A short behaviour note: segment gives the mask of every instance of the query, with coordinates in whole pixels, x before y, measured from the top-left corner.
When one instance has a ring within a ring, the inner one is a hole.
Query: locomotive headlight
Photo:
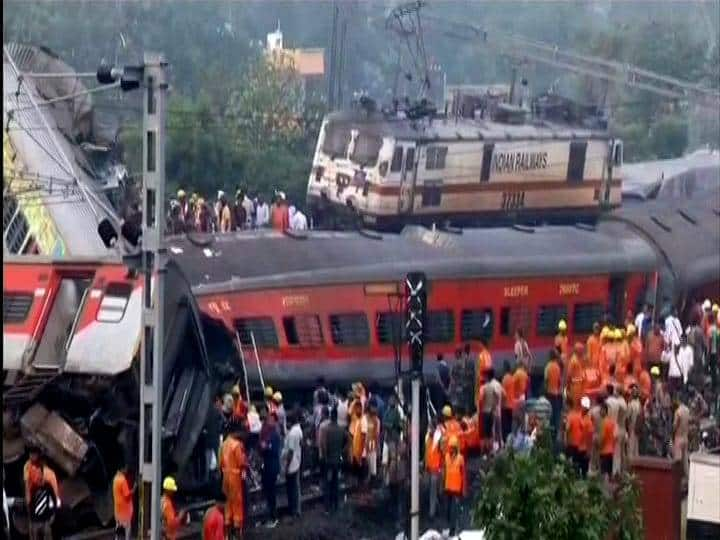
[[[378,168],[380,176],[384,178],[387,173],[388,169],[388,165],[389,166],[387,161],[383,161],[379,166]]]

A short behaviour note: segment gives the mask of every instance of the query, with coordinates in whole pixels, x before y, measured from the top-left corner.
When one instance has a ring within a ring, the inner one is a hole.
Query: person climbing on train
[[[56,475],[52,468],[47,464],[38,447],[32,446],[29,449],[29,458],[23,469],[23,478],[25,490],[25,502],[28,510],[29,522],[29,535],[31,540],[35,540],[42,536],[44,540],[50,540],[52,536],[52,527],[57,509],[62,505]]]
[[[177,511],[174,499],[178,489],[175,477],[169,476],[164,478],[162,486],[163,492],[161,499],[161,507],[163,534],[164,540],[177,540],[180,529],[186,521],[187,515],[185,511]]]
[[[554,346],[559,354],[559,358],[563,366],[566,367],[569,359],[569,341],[567,329],[567,324],[565,319],[560,319],[557,326],[558,332],[555,337],[554,342]]]
[[[207,510],[203,518],[202,533],[202,540],[225,540],[224,513],[225,498],[222,494],[218,494],[215,499],[215,503]]]
[[[132,520],[134,512],[134,507],[133,495],[134,489],[130,475],[130,467],[126,463],[116,474],[113,480],[112,488],[114,509],[115,525],[115,537],[130,540],[132,532]]]
[[[223,478],[222,485],[227,501],[225,508],[225,521],[226,531],[230,537],[242,538],[245,520],[244,487],[244,479],[246,475],[247,461],[243,439],[245,433],[241,424],[236,422],[232,427],[228,438],[224,441],[220,455],[220,462]]]
[[[465,461],[459,449],[459,441],[458,437],[453,435],[449,437],[448,444],[448,453],[446,454],[444,468],[444,491],[447,503],[448,513],[447,517],[450,528],[450,534],[454,535],[458,528],[458,519],[462,502],[467,493]]]
[[[550,420],[550,424],[553,434],[553,442],[557,439],[559,431],[562,409],[562,369],[559,359],[557,350],[551,350],[549,360],[545,368],[545,394],[552,407],[552,415]]]

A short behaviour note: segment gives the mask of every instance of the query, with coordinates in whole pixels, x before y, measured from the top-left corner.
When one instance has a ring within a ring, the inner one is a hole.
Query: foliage
[[[605,540],[612,538],[627,540],[638,540],[642,538],[642,525],[639,507],[639,491],[632,477],[627,476],[622,479],[614,497],[608,496],[598,479],[581,479],[563,456],[554,458],[549,437],[545,437],[526,457],[509,452],[498,456],[483,480],[482,489],[473,512],[474,525],[484,530],[488,540],[545,540]]]

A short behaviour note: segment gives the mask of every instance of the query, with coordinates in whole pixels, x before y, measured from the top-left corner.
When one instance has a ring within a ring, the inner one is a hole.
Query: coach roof
[[[655,267],[656,258],[651,246],[639,236],[632,234],[617,238],[589,229],[565,226],[522,230],[503,228],[465,230],[461,235],[429,230],[421,227],[406,227],[402,234],[384,234],[372,239],[358,233],[311,231],[301,240],[273,231],[246,231],[207,237],[207,244],[183,237],[168,238],[169,255],[181,266],[196,293],[205,293],[343,283],[398,280],[410,270],[425,271],[429,278],[460,278],[560,275],[590,275],[650,271]]]

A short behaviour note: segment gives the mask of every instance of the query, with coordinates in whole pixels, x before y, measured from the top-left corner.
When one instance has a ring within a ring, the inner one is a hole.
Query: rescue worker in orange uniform
[[[355,474],[358,485],[361,485],[364,475],[363,456],[365,445],[365,437],[367,433],[367,425],[363,426],[363,409],[361,401],[357,394],[353,392],[353,399],[349,408],[349,432],[350,436],[349,455],[349,462],[352,469]]]
[[[134,511],[133,506],[133,487],[130,478],[128,465],[126,465],[117,472],[114,478],[112,487],[113,491],[114,514],[116,525],[116,538],[120,533],[121,528],[124,532],[124,536],[126,540],[131,539],[132,521]]]
[[[221,495],[216,498],[216,503],[207,510],[203,519],[202,540],[225,540],[224,515],[224,499]]]
[[[635,326],[631,324],[626,328],[626,333],[630,349],[630,362],[632,369],[632,373],[635,378],[638,378],[643,368],[643,347],[641,338],[637,334]]]
[[[232,389],[231,394],[232,395],[234,404],[233,409],[233,413],[232,415],[235,421],[237,421],[244,425],[246,425],[247,420],[248,408],[247,402],[242,397],[239,385],[236,384]]]
[[[481,448],[481,440],[479,426],[479,413],[475,412],[472,416],[464,416],[461,422],[461,426],[463,430],[463,436],[461,442],[461,447],[463,450],[464,455],[466,455],[471,451],[479,451]]]
[[[585,369],[584,348],[581,342],[577,342],[574,347],[574,350],[569,362],[566,383],[566,392],[570,399],[572,407],[578,407],[581,399],[585,392]]]
[[[551,424],[554,439],[558,436],[562,409],[562,369],[558,360],[558,354],[554,349],[550,353],[550,358],[545,368],[545,390],[546,396],[552,407]]]
[[[643,404],[649,400],[652,394],[652,380],[650,374],[647,370],[643,369],[640,373],[637,378],[637,383],[639,387],[642,400]]]
[[[601,379],[603,384],[606,384],[610,377],[610,367],[615,365],[615,360],[617,351],[613,340],[614,334],[613,330],[606,327],[605,326],[601,332],[601,338],[600,367]]]
[[[617,427],[615,420],[608,415],[608,406],[606,402],[602,402],[600,411],[601,417],[599,431],[599,444],[600,466],[600,471],[606,482],[610,480],[613,472],[613,459],[616,445]]]
[[[459,450],[459,439],[455,436],[450,436],[448,443],[448,453],[445,458],[444,490],[447,502],[448,512],[448,521],[450,525],[450,536],[455,535],[457,528],[457,521],[461,502],[466,494],[466,479],[465,462],[463,457]]]
[[[502,441],[506,441],[512,430],[512,425],[513,413],[515,409],[515,384],[514,375],[511,369],[509,362],[505,361],[504,366],[505,373],[502,379],[502,385],[504,392],[501,403],[501,421]]]
[[[616,364],[615,374],[617,382],[623,389],[625,384],[625,378],[629,373],[631,369],[630,346],[628,342],[625,338],[625,331],[619,328],[614,331],[614,337],[617,349]]]
[[[524,407],[525,402],[529,397],[529,376],[527,371],[527,367],[523,364],[517,365],[513,376],[514,380],[514,400],[516,409],[520,407]]]
[[[480,389],[487,379],[486,377],[488,370],[492,368],[492,358],[487,346],[487,340],[484,338],[480,338],[480,351],[478,355],[478,359],[475,372],[476,374],[476,380],[474,396],[476,405],[479,401],[480,397]]]
[[[444,434],[444,428],[442,424],[438,424],[435,418],[431,418],[425,438],[425,468],[429,478],[429,515],[431,519],[435,517],[437,511],[439,491],[443,460],[441,444]]]
[[[583,444],[584,433],[583,430],[583,419],[581,409],[572,407],[567,414],[565,424],[565,454],[574,465],[578,471],[582,471],[580,448]]]
[[[591,399],[587,396],[582,396],[581,401],[582,429],[583,435],[578,450],[578,456],[580,460],[581,470],[583,476],[587,476],[588,473],[595,432],[595,428],[592,417],[589,413],[591,406]]]
[[[563,367],[567,367],[567,363],[569,358],[569,339],[567,333],[567,322],[562,318],[558,323],[558,332],[554,340],[554,347],[559,353]]]
[[[599,323],[596,321],[593,325],[593,333],[588,338],[586,344],[586,353],[591,367],[598,370],[600,369],[600,355],[602,343],[601,342],[601,328]]]
[[[242,439],[242,428],[236,424],[231,429],[230,436],[225,440],[221,449],[220,462],[223,478],[222,483],[223,489],[227,502],[225,506],[225,525],[227,534],[232,538],[233,532],[237,538],[242,538],[244,522],[244,479],[246,474],[247,460],[244,445]]]
[[[449,455],[449,440],[454,437],[458,440],[458,449],[462,432],[462,429],[459,422],[454,418],[452,409],[449,405],[445,405],[442,410],[443,419],[444,435],[442,442],[441,447],[445,456]]]
[[[178,536],[179,531],[186,519],[187,515],[185,511],[177,512],[173,498],[178,489],[176,481],[173,477],[166,477],[163,481],[163,494],[161,498],[161,506],[163,530],[163,535],[166,540],[175,540]]]
[[[55,516],[43,521],[36,521],[33,517],[32,504],[37,493],[42,489],[50,489],[54,495],[55,499],[56,508],[59,508],[61,504],[60,494],[56,476],[52,468],[47,465],[41,455],[39,448],[32,446],[29,450],[29,460],[24,464],[23,477],[25,489],[25,500],[28,510],[28,515],[30,515],[29,532],[30,539],[34,540],[40,537],[40,532],[45,540],[50,540],[52,537],[51,527]]]

